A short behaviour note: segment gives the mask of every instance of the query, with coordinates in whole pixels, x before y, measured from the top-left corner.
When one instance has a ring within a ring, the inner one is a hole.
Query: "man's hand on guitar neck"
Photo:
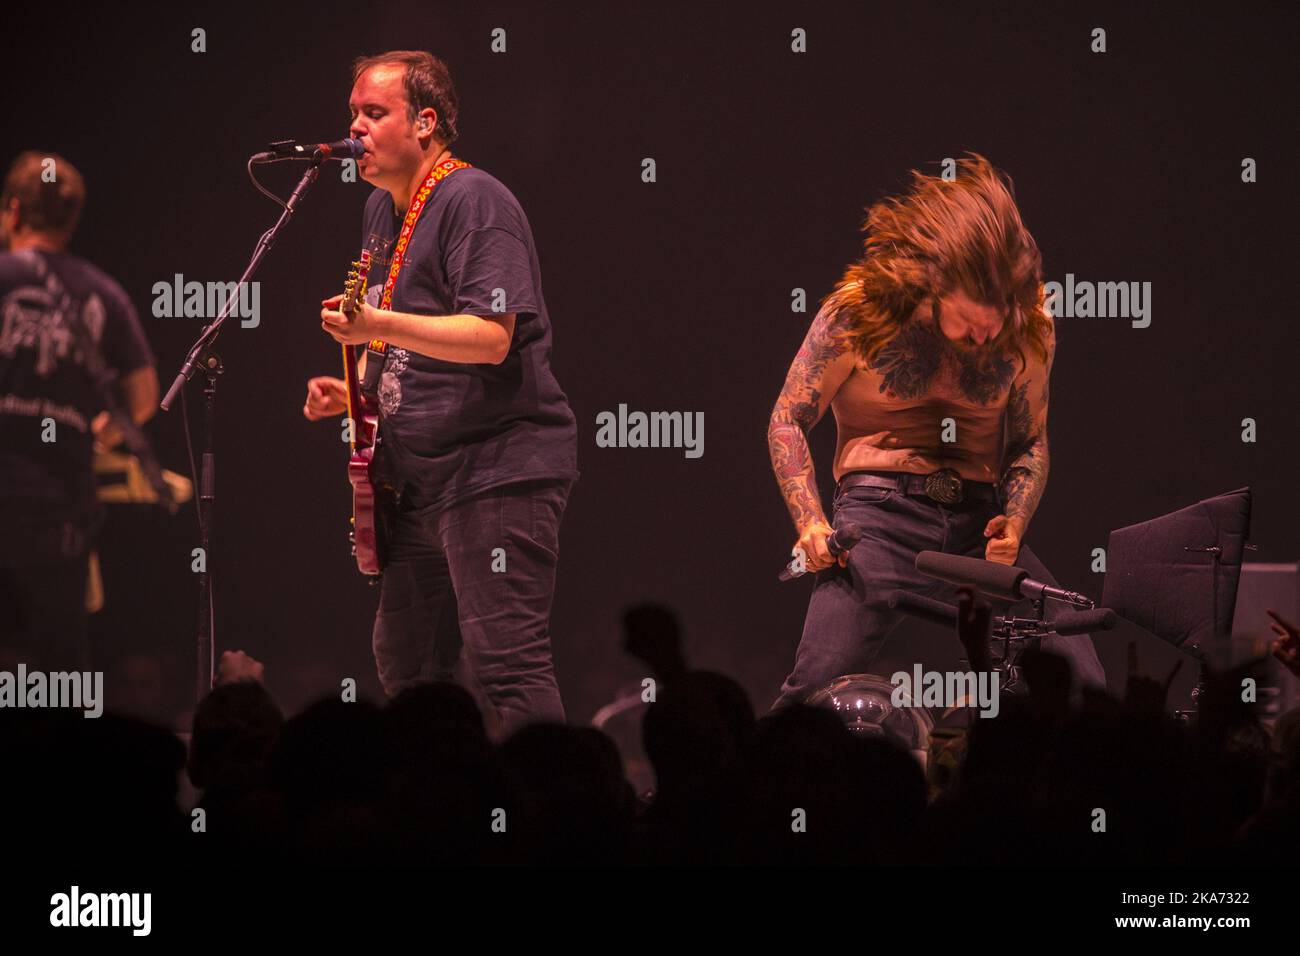
[[[374,323],[375,310],[363,301],[358,301],[356,310],[349,315],[337,310],[344,296],[340,294],[321,301],[322,329],[338,342],[345,345],[354,345],[363,344],[380,337],[379,332]]]
[[[324,376],[309,379],[306,399],[303,409],[304,416],[312,422],[343,413],[347,407],[347,398],[346,383],[342,379]]]

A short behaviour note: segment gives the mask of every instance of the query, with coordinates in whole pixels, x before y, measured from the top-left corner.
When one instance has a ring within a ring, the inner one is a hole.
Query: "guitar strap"
[[[415,226],[434,188],[443,180],[459,169],[468,168],[472,165],[459,159],[448,159],[435,165],[412,198],[394,248],[379,307],[384,310],[390,308],[397,279],[405,259],[405,253]],[[361,384],[362,394],[368,399],[375,400],[383,367],[388,344],[380,339],[370,340],[367,349],[366,373]]]

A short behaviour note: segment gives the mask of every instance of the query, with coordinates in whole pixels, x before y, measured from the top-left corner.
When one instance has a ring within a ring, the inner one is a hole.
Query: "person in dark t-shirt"
[[[457,99],[446,65],[426,52],[397,51],[357,60],[353,73],[351,134],[368,150],[357,164],[362,178],[378,187],[366,203],[361,241],[388,251],[371,269],[367,302],[349,317],[338,311],[340,295],[322,301],[322,327],[338,342],[353,346],[382,341],[383,349],[367,348],[363,364],[382,362],[373,394],[381,415],[375,468],[397,497],[387,521],[387,550],[372,645],[382,686],[389,695],[420,681],[449,678],[462,649],[506,732],[532,720],[563,721],[564,714],[552,665],[548,626],[558,555],[558,528],[572,484],[577,478],[575,418],[550,368],[551,331],[530,224],[517,200],[499,180],[450,156],[450,144],[457,138]],[[346,383],[336,377],[310,379],[303,414],[313,421],[346,410]],[[391,260],[401,254],[401,267],[386,304],[382,298]],[[398,237],[412,212],[413,197],[419,212],[403,249]]]
[[[129,297],[115,281],[87,261],[65,252],[85,198],[83,178],[67,160],[49,153],[26,152],[11,165],[0,194],[0,240],[8,251],[0,254],[0,520],[5,546],[0,549],[0,648],[38,666],[83,669],[87,664],[85,599],[90,546],[100,513],[92,466],[93,446],[110,447],[120,439],[89,368],[88,354],[97,351],[120,394],[115,398],[138,425],[152,416],[158,399],[158,384],[152,355]]]

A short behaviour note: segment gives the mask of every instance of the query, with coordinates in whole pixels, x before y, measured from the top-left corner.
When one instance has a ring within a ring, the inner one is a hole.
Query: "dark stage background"
[[[553,633],[560,684],[572,719],[584,721],[640,670],[620,654],[619,611],[633,601],[660,600],[679,609],[694,663],[735,675],[765,710],[792,660],[811,583],[775,583],[794,536],[766,458],[766,417],[817,303],[859,249],[863,207],[906,184],[906,171],[975,149],[1012,174],[1024,217],[1043,250],[1047,278],[1153,282],[1151,327],[1135,330],[1126,319],[1060,319],[1051,413],[1052,481],[1027,539],[1063,584],[1100,597],[1103,579],[1089,565],[1111,530],[1249,483],[1256,493],[1251,561],[1297,559],[1295,264],[1294,17],[1269,4],[1156,10],[921,3],[680,6],[479,3],[164,7],[21,5],[5,12],[5,165],[23,148],[62,153],[86,174],[90,198],[73,249],[114,274],[136,301],[166,388],[200,323],[151,316],[152,285],[162,279],[233,280],[278,210],[246,181],[244,159],[272,139],[344,136],[351,59],[392,48],[427,48],[448,60],[462,100],[459,155],[499,177],[519,198],[534,228],[555,335],[554,368],[579,418],[581,476],[565,519]],[[222,340],[216,543],[217,650],[241,648],[267,663],[268,685],[290,709],[354,676],[365,694],[379,697],[368,641],[377,594],[355,572],[344,541],[349,495],[337,423],[306,423],[300,412],[308,376],[338,373],[338,347],[319,330],[318,300],[337,291],[356,244],[367,183],[342,183],[332,167],[263,266],[260,328],[229,327]],[[102,657],[165,712],[180,711],[192,692],[196,530],[192,506],[175,519],[118,509],[102,546],[109,603],[95,629]],[[705,412],[705,455],[692,461],[675,449],[597,449],[595,415],[618,408]],[[893,637],[878,672],[926,654],[939,669],[956,663],[954,638],[912,626]],[[1168,670],[1175,654],[1129,626],[1097,640],[1113,686],[1123,686],[1126,641],[1138,639],[1143,666]],[[166,467],[188,473],[179,410],[147,426]],[[814,455],[826,490],[834,438],[830,416],[815,433]],[[263,174],[283,195],[297,174],[282,165]],[[1106,28],[1108,53],[1090,53],[1090,30]],[[807,289],[809,312],[791,314],[792,288]],[[1258,160],[1259,182],[1241,182],[1242,157]],[[792,28],[807,30],[808,53],[791,53]],[[494,27],[507,30],[507,53],[489,51]],[[1242,418],[1258,421],[1258,442],[1242,443]],[[642,158],[656,159],[658,182],[641,182]],[[207,52],[191,53],[192,28],[206,29]],[[187,393],[198,426],[199,380]]]

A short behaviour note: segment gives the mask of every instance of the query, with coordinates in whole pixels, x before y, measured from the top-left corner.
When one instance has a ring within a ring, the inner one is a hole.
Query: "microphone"
[[[888,607],[942,626],[955,626],[957,621],[957,610],[954,606],[923,596],[903,591],[895,591],[888,597]],[[1043,623],[1049,626],[1054,634],[1066,636],[1101,630],[1111,630],[1116,626],[1117,616],[1111,608],[1101,608],[1078,611],[1066,611]]]
[[[1068,635],[1086,633],[1097,630],[1110,630],[1115,627],[1117,619],[1115,612],[1108,607],[1092,610],[1063,612],[1051,621],[1058,635]]]
[[[918,554],[915,565],[918,570],[927,575],[953,584],[974,586],[987,594],[1008,600],[1035,599],[1050,599],[1089,609],[1094,606],[1092,601],[1081,594],[1041,582],[1029,577],[1025,569],[980,559],[931,551],[923,551]]]
[[[861,527],[855,523],[847,523],[833,531],[826,539],[827,547],[833,557],[837,557],[853,548],[861,539],[864,533]],[[807,573],[807,566],[800,567],[800,558],[794,558],[789,563],[779,574],[779,580],[783,582],[793,580]]]
[[[292,140],[278,141],[270,144],[271,150],[255,154],[251,159],[253,163],[267,163],[294,159],[308,160],[318,163],[328,160],[343,160],[360,158],[366,151],[360,140],[349,138],[326,143],[302,144]]]

